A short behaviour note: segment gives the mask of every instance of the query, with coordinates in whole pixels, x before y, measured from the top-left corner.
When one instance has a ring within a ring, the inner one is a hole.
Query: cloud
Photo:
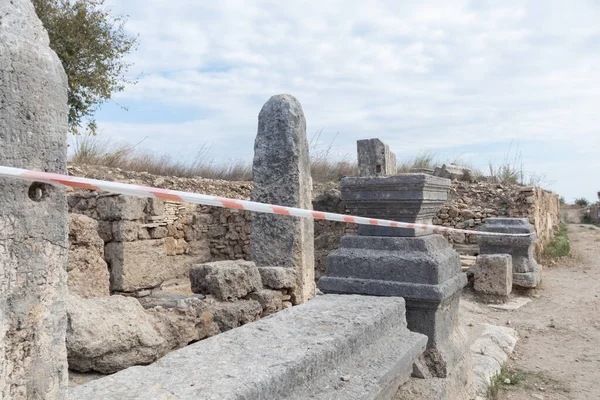
[[[338,131],[336,143],[341,153],[354,153],[356,139],[376,136],[389,143],[401,156],[427,148],[445,153],[473,145],[506,147],[509,142],[536,143],[545,148],[555,146],[584,158],[570,164],[573,171],[583,171],[585,160],[598,154],[598,123],[597,110],[600,98],[598,6],[592,2],[534,1],[424,1],[414,2],[349,0],[296,2],[227,0],[216,2],[143,0],[109,1],[114,12],[130,15],[127,29],[140,34],[140,50],[131,56],[134,76],[140,76],[138,84],[115,96],[116,101],[129,106],[129,112],[104,112],[98,116],[102,133],[110,137],[129,138],[152,137],[147,143],[155,150],[178,153],[201,141],[212,144],[215,158],[251,157],[259,110],[272,94],[289,93],[297,97],[305,110],[309,134],[323,128],[325,141]],[[140,109],[160,116],[161,110],[175,108],[187,110],[177,121],[144,123],[135,118]],[[530,151],[531,161],[549,175],[558,167],[543,163],[544,156]],[[487,155],[474,152],[474,164],[485,164]]]

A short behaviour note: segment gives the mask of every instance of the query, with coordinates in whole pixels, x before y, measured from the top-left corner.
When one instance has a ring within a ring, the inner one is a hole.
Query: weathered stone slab
[[[262,316],[266,316],[277,312],[283,309],[283,295],[280,291],[265,289],[260,290],[249,294],[247,299],[255,300],[259,302],[263,310]]]
[[[482,336],[473,343],[470,348],[473,359],[474,387],[477,395],[487,397],[487,393],[493,377],[500,373],[502,367],[512,353],[518,340],[518,336],[517,331],[511,328],[486,324],[486,326]]]
[[[400,174],[394,176],[379,178],[347,177],[342,179],[340,186],[342,200],[350,214],[359,216],[392,220],[413,223],[431,224],[433,218],[441,207],[447,200],[451,182],[447,179],[424,174]],[[359,235],[370,236],[413,236],[430,234],[431,232],[415,229],[360,225],[358,229]]]
[[[239,260],[219,261],[192,266],[189,274],[191,284],[191,288],[194,293],[207,294],[213,294],[218,300],[231,301],[236,300],[262,288],[261,276],[254,262]]]
[[[536,240],[536,236],[534,228],[527,219],[522,218],[487,218],[485,224],[481,227],[481,231],[505,233],[532,233],[532,235],[527,237],[503,236],[478,236],[478,242],[481,254],[509,254],[512,256],[513,275],[513,285],[525,288],[534,288],[541,282],[542,276],[542,268],[537,263],[534,257],[534,245]]]
[[[133,241],[137,240],[140,228],[140,223],[136,221],[120,220],[112,223],[112,240],[119,242],[126,242]]]
[[[105,247],[105,257],[110,266],[111,280],[111,290],[118,292],[131,292],[143,289],[156,287],[166,280],[188,276],[191,265],[200,260],[193,257],[183,256],[168,256],[164,239],[128,242],[110,242]]]
[[[399,298],[377,298],[362,296],[346,296],[326,295],[317,297],[306,304],[288,309],[256,322],[202,341],[171,353],[148,367],[135,367],[72,389],[69,394],[71,400],[142,400],[163,399],[166,393],[177,399],[227,400],[243,398],[247,400],[270,399],[392,399],[399,385],[408,379],[414,361],[424,349],[426,338],[422,335],[408,331],[404,317],[404,301]]]
[[[120,195],[100,196],[97,201],[97,210],[99,218],[103,220],[138,220],[144,217],[144,213],[147,203],[147,199],[133,196]]]
[[[1,178],[0,183],[0,398],[16,400],[25,399],[65,399],[67,386],[67,362],[64,342],[66,326],[65,300],[67,289],[67,206],[64,190],[44,184]],[[66,174],[66,137],[68,130],[67,79],[59,59],[49,46],[48,35],[29,0],[0,1],[0,165],[55,173]]]
[[[109,273],[107,264],[104,258],[104,242],[99,236],[97,232],[97,221],[91,218],[78,214],[69,214],[69,245],[68,264],[67,268],[68,274],[68,290],[70,294],[75,294],[84,298],[109,296],[110,292]]]
[[[469,168],[451,164],[447,165],[445,164],[440,167],[436,167],[433,172],[433,175],[436,176],[453,180],[463,180],[467,181],[471,179],[473,175],[473,171]]]
[[[505,254],[484,255],[477,256],[476,264],[472,269],[474,276],[474,287],[475,291],[488,295],[497,296],[501,298],[506,298],[512,292],[512,256]]]
[[[259,115],[258,131],[255,142],[254,151],[252,200],[278,205],[312,209],[311,199],[312,183],[308,142],[306,136],[306,123],[300,103],[291,95],[278,95],[272,97],[263,107]],[[258,213],[253,215],[251,239],[251,258],[259,266],[276,266],[290,268],[296,270],[297,282],[293,291],[293,301],[297,304],[302,303],[313,297],[315,292],[314,277],[314,228],[312,219],[300,218],[292,218],[288,216]]]
[[[295,271],[289,268],[277,267],[258,267],[259,272],[261,276],[262,282],[264,287],[277,290],[280,289],[290,289],[294,287],[297,279]]]
[[[206,300],[209,311],[213,313],[215,322],[218,324],[219,328],[222,332],[259,320],[263,310],[261,304],[255,300],[239,300],[234,302],[210,300]]]
[[[384,144],[381,140],[374,138],[375,139],[358,140],[357,143],[358,165],[358,176],[363,177],[378,177],[395,175],[397,170],[395,153],[391,152],[388,145]]]

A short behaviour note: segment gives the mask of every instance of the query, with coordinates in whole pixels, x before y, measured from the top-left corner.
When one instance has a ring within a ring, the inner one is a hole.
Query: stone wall
[[[538,236],[536,244],[536,256],[540,258],[545,247],[550,241],[560,222],[560,209],[559,196],[539,188],[516,185],[508,185],[486,182],[478,182],[474,183],[454,181],[450,196],[450,201],[438,212],[437,217],[433,220],[433,224],[462,229],[478,229],[484,222],[485,218],[494,217],[527,218],[534,226]],[[446,236],[453,244],[476,244],[476,235],[467,235],[460,233],[450,233]]]
[[[252,213],[244,211],[142,199],[128,198],[86,191],[72,191],[69,195],[69,212],[86,215],[97,220],[99,232],[105,243],[106,260],[110,265],[112,276],[111,292],[132,292],[154,287],[165,281],[185,276],[193,263],[237,259],[249,260]],[[487,217],[527,217],[535,227],[539,237],[536,247],[537,256],[541,255],[559,222],[559,203],[558,196],[538,188],[482,182],[453,181],[449,200],[434,219],[434,224],[465,229],[478,229]],[[69,169],[72,173],[82,176],[176,189],[240,199],[249,199],[252,185],[248,182],[231,182],[194,179],[158,177],[143,173],[135,173],[98,167],[78,167]],[[338,248],[340,239],[343,235],[356,233],[356,225],[319,220],[315,222],[315,278],[318,279],[325,270],[325,260],[328,253]],[[346,206],[341,202],[336,183],[315,185],[313,205],[314,210],[340,213],[346,213]],[[476,236],[453,233],[447,236],[454,245],[468,245],[476,249]],[[118,280],[124,265],[130,279],[126,284]],[[140,265],[149,263],[155,267],[151,274],[144,268],[136,275]],[[115,208],[131,214],[119,217],[109,214]],[[119,258],[124,254],[129,254],[130,263]],[[131,283],[132,279],[140,282]]]

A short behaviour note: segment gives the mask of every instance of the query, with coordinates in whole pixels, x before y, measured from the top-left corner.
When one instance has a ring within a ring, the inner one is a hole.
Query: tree
[[[575,200],[575,204],[580,206],[581,207],[585,207],[589,205],[589,201],[587,199],[583,198],[579,198]]]
[[[132,64],[125,63],[124,57],[137,47],[137,36],[131,36],[124,31],[125,18],[120,16],[111,16],[103,6],[105,0],[33,0],[36,11],[48,33],[51,47],[57,54],[61,61],[68,78],[69,125],[72,133],[78,134],[84,123],[93,135],[96,130],[96,124],[93,118],[94,113],[99,109],[100,105],[110,99],[112,94],[123,90],[126,84],[136,82],[126,79],[125,75]]]

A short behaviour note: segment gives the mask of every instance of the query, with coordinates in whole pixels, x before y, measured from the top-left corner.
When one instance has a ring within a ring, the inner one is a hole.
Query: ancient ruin
[[[428,336],[428,349],[424,356],[424,363],[430,374],[437,377],[448,377],[459,364],[466,374],[466,345],[457,323],[457,317],[460,292],[467,282],[466,276],[460,270],[459,256],[441,235],[434,235],[408,228],[388,228],[361,226],[357,236],[346,236],[342,238],[340,248],[328,255],[326,275],[319,279],[319,288],[326,293],[353,293],[367,295],[403,297],[406,301],[408,328]],[[412,222],[429,222],[447,198],[450,187],[450,180],[422,174],[402,174],[397,176],[378,178],[344,178],[341,183],[342,198],[355,215]],[[460,383],[469,378],[459,378]]]
[[[532,289],[541,285],[541,268],[535,260],[549,243],[559,221],[558,197],[542,189],[474,181],[470,170],[452,165],[397,175],[395,154],[379,138],[358,141],[358,177],[343,177],[339,187],[323,187],[313,196],[305,117],[299,101],[290,95],[273,95],[259,113],[252,181],[231,183],[109,171],[112,179],[166,188],[188,190],[231,198],[228,209],[180,203],[171,199],[142,198],[81,188],[69,189],[5,178],[0,179],[0,262],[2,274],[0,302],[0,399],[67,399],[130,399],[307,399],[472,399],[483,394],[514,348],[517,338],[515,329],[486,324],[476,336],[467,340],[458,308],[468,278],[461,268],[459,252],[478,257],[469,271],[475,293],[495,303],[513,299],[512,287]],[[67,81],[29,0],[0,2],[0,165],[66,174]],[[250,199],[277,207],[288,206],[406,222],[502,233],[533,233],[529,236],[482,236],[475,233],[453,232],[443,235],[415,227],[395,228],[299,218],[239,210],[234,199]],[[67,389],[68,369],[74,374],[105,374],[109,376]],[[68,172],[103,179],[102,170],[71,167]],[[322,292],[317,296],[315,277]]]

